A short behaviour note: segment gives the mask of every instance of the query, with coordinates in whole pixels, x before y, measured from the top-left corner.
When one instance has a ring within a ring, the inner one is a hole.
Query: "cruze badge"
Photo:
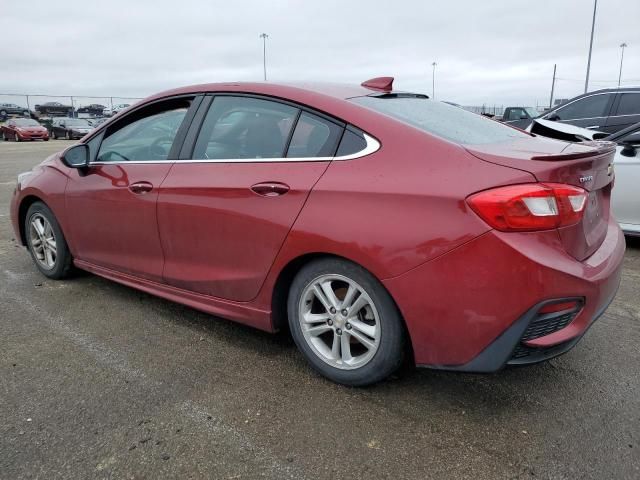
[[[581,183],[585,183],[591,181],[593,181],[593,176],[591,175],[587,175],[589,176],[583,176],[579,178],[579,179]]]

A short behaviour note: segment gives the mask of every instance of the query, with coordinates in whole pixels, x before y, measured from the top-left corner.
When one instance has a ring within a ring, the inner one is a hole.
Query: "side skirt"
[[[273,332],[271,317],[271,311],[259,309],[245,302],[236,302],[215,297],[195,293],[175,287],[119,272],[84,261],[75,259],[73,264],[78,268],[119,283],[187,306],[209,314],[218,316],[269,332]]]

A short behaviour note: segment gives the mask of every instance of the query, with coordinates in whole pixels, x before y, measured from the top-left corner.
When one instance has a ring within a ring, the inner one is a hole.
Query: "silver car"
[[[615,173],[615,183],[612,196],[612,207],[613,213],[625,234],[629,235],[640,236],[640,122],[605,138],[607,140],[617,142],[617,147],[614,161]]]

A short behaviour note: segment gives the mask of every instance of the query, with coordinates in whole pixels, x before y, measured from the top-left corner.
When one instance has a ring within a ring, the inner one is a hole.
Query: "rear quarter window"
[[[357,97],[352,99],[353,102],[394,118],[426,132],[455,143],[473,145],[508,142],[518,138],[530,137],[525,133],[485,117],[445,103],[434,101],[422,96],[412,96],[404,97],[391,95]]]

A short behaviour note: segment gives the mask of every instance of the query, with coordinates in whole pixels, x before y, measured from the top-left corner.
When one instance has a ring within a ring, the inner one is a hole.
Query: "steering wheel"
[[[149,154],[152,160],[165,160],[167,157],[173,141],[173,137],[159,137],[151,143],[148,148]],[[162,144],[168,144],[169,146],[166,150]]]

